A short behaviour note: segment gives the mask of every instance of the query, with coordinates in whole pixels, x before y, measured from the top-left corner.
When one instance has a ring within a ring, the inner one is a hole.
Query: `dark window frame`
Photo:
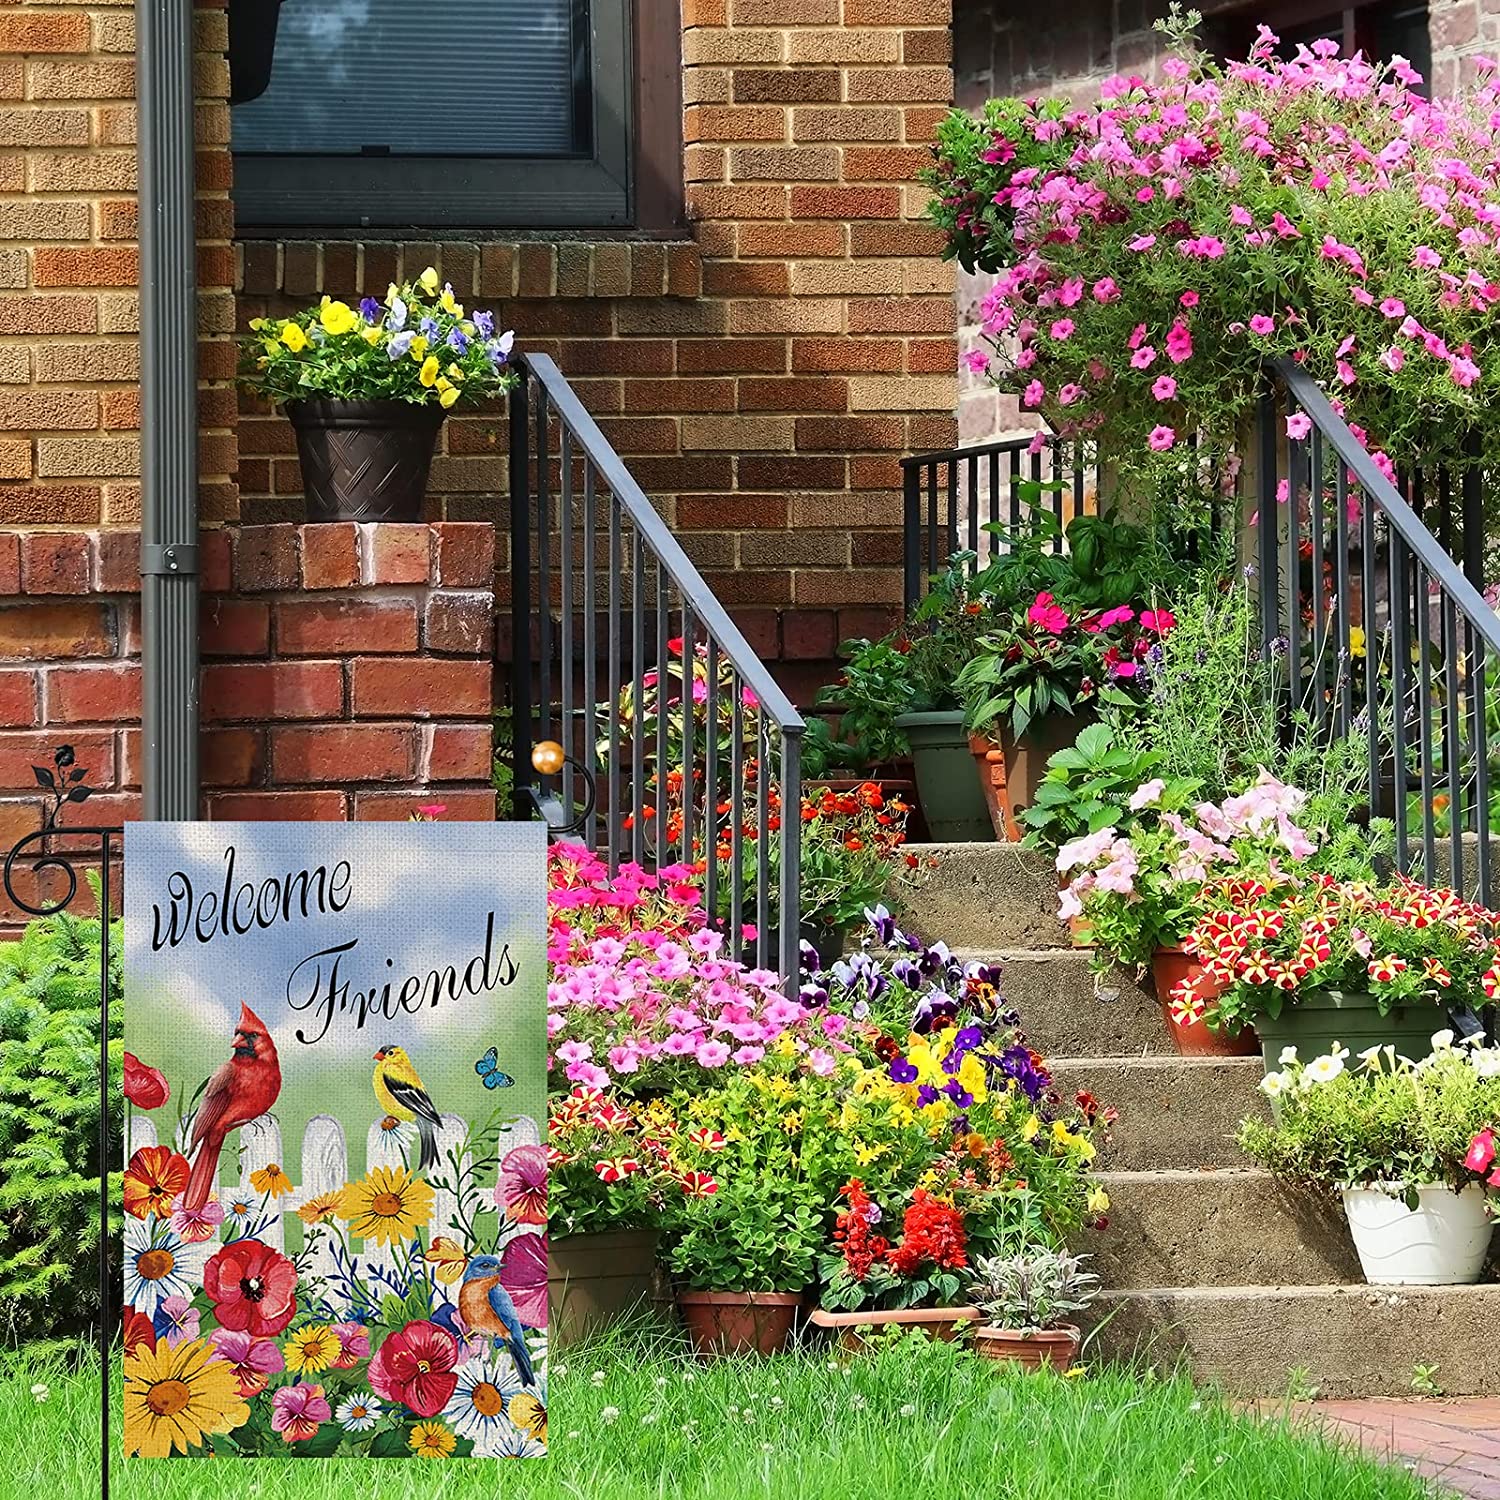
[[[682,152],[681,33],[678,0],[584,0],[589,10],[593,110],[592,155],[548,158],[431,156],[395,157],[235,154],[233,192],[238,232],[245,238],[402,239],[435,236],[497,238],[535,230],[676,232],[685,222]],[[370,207],[395,198],[400,214],[373,214]]]

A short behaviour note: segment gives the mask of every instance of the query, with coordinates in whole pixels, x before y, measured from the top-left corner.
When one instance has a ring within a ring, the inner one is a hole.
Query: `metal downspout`
[[[185,820],[199,817],[198,697],[197,304],[195,253],[195,183],[192,0],[136,0],[137,38],[142,414],[142,604],[144,816],[154,820]]]

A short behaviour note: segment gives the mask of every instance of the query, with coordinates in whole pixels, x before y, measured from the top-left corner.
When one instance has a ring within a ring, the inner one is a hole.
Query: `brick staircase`
[[[923,866],[899,895],[904,918],[913,930],[962,954],[1005,963],[1005,989],[1035,1047],[1050,1059],[1061,1090],[1088,1089],[1121,1112],[1114,1134],[1098,1165],[1111,1199],[1110,1226],[1084,1243],[1108,1289],[1099,1306],[1092,1357],[1143,1357],[1162,1367],[1185,1361],[1195,1375],[1243,1396],[1281,1395],[1299,1368],[1329,1397],[1409,1394],[1414,1364],[1439,1365],[1439,1381],[1450,1394],[1482,1394],[1500,1388],[1500,1284],[1468,1288],[1373,1288],[1364,1284],[1339,1208],[1284,1191],[1239,1153],[1234,1137],[1240,1118],[1264,1110],[1259,1059],[1185,1059],[1174,1054],[1155,997],[1119,972],[1096,982],[1085,951],[1059,946],[1067,938],[1055,918],[1056,880],[1047,858],[1010,845],[914,846]]]

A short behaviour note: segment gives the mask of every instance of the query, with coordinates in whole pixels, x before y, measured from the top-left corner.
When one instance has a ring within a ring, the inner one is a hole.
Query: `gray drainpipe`
[[[144,816],[154,820],[189,820],[199,817],[198,723],[197,328],[194,198],[193,0],[136,0],[142,404],[142,601]]]

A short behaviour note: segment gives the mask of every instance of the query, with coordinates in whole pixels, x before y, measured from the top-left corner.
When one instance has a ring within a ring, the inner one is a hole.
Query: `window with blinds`
[[[232,109],[236,215],[243,225],[329,228],[538,226],[628,224],[630,201],[628,0],[282,0],[268,85]]]

